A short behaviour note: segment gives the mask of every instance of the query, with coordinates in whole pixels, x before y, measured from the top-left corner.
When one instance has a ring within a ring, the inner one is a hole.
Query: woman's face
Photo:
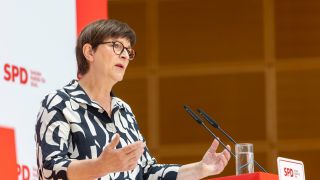
[[[125,50],[119,55],[115,54],[114,47],[117,53],[118,53],[116,49],[117,47],[119,50],[119,43],[111,43],[113,42],[119,42],[123,44],[125,48],[131,48],[130,43],[126,38],[109,38],[103,41],[106,42],[110,42],[110,43],[100,44],[97,48],[95,52],[93,54],[93,61],[90,68],[92,68],[92,69],[96,75],[108,81],[114,81],[114,83],[118,82],[122,80],[125,73],[125,71],[129,63],[129,55],[127,51]]]

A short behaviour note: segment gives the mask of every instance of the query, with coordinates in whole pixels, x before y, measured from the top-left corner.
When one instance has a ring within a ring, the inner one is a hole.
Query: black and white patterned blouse
[[[37,117],[36,132],[37,163],[38,167],[39,179],[67,179],[66,173],[68,166],[72,160],[77,160],[97,158],[103,150],[110,142],[115,133],[120,134],[120,142],[116,148],[120,148],[137,141],[145,141],[139,130],[135,117],[128,104],[116,97],[112,96],[111,106],[112,110],[111,115],[111,119],[108,115],[96,102],[92,101],[80,86],[77,80],[72,80],[70,83],[61,89],[47,95],[41,104],[41,107]],[[146,147],[145,150],[137,165],[134,170],[123,172],[111,173],[98,179],[104,180],[119,179],[176,179],[177,173],[179,169],[179,165],[173,165],[157,164],[155,159],[150,154]]]

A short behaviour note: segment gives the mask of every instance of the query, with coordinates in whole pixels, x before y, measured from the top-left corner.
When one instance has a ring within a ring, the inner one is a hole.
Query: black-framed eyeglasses
[[[136,54],[134,50],[135,49],[125,47],[121,42],[117,41],[109,41],[105,42],[102,42],[98,44],[107,44],[112,43],[113,50],[116,55],[120,55],[122,54],[124,50],[126,50],[129,56],[129,60],[133,60]]]

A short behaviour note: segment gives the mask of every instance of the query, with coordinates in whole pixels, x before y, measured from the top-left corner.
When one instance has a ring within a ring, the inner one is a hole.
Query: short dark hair
[[[77,40],[76,51],[76,56],[78,68],[78,75],[83,75],[87,73],[89,69],[89,64],[86,59],[83,53],[82,47],[87,43],[88,43],[92,46],[93,50],[96,50],[97,46],[104,40],[107,38],[125,38],[129,40],[132,48],[135,45],[136,41],[136,35],[134,31],[128,24],[113,19],[105,20],[107,19],[102,19],[93,22],[87,25],[81,32]]]

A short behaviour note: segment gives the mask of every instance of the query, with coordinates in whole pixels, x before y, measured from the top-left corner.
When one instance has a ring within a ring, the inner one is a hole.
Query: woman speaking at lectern
[[[200,161],[186,165],[164,164],[158,164],[147,148],[146,141],[140,132],[136,119],[129,105],[113,94],[112,89],[115,84],[121,81],[129,64],[135,57],[134,47],[136,40],[135,32],[125,23],[115,20],[98,20],[87,25],[80,34],[76,46],[76,54],[78,69],[78,78],[60,89],[48,94],[41,103],[40,110],[37,117],[36,132],[37,159],[39,179],[149,179],[199,179],[211,175],[219,174],[227,164],[230,158],[229,152],[225,150],[217,154],[218,142],[215,140]]]

